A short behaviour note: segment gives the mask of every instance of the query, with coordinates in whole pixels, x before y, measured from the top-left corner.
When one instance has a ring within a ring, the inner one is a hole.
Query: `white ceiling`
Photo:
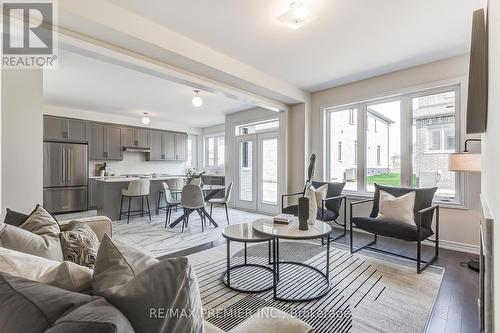
[[[317,18],[299,30],[293,31],[276,21],[275,17],[285,11],[291,0],[185,0],[181,1],[167,0],[107,0],[119,6],[129,9],[166,27],[248,64],[309,91],[314,91],[461,54],[468,53],[472,11],[480,7],[482,0],[377,0],[306,0]]]
[[[219,95],[201,91],[200,95],[203,99],[203,104],[199,109],[193,106],[191,100],[194,95],[193,88],[133,70],[60,49],[58,68],[44,71],[44,98],[46,103],[80,109],[140,118],[143,112],[148,112],[152,120],[170,121],[177,124],[198,128],[202,128],[223,123],[225,114],[239,111],[253,107],[251,105]]]

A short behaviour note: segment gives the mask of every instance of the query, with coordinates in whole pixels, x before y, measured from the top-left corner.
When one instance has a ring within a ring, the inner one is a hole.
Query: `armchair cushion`
[[[415,196],[414,213],[415,218],[418,218],[420,210],[430,207],[432,203],[437,187],[431,188],[409,188],[386,186],[375,184],[375,190],[373,206],[370,217],[374,218],[378,216],[379,211],[380,195],[380,189],[396,197],[406,194],[413,191],[415,192]],[[422,217],[422,227],[425,229],[431,229],[431,227],[433,216],[433,212],[428,214],[424,214]]]
[[[371,233],[383,236],[409,241],[413,241],[424,240],[434,234],[431,228],[422,228],[422,236],[419,238],[416,225],[405,223],[401,223],[401,221],[368,217],[353,217],[352,222],[357,227]]]

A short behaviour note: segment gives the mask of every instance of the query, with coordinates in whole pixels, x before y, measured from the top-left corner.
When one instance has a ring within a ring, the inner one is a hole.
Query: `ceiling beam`
[[[123,51],[138,58],[159,64],[173,72],[178,72],[184,75],[189,73],[199,79],[204,78],[232,88],[284,104],[292,104],[306,101],[310,97],[309,93],[297,87],[197,42],[124,8],[108,2],[96,0],[76,1],[61,0],[59,4],[59,21],[60,31],[63,35],[75,38],[75,33],[112,46],[107,48]]]

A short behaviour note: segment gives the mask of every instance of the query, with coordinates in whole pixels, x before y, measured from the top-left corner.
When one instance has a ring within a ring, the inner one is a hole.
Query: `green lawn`
[[[375,183],[383,185],[398,186],[400,185],[400,174],[398,173],[391,173],[387,174],[382,174],[370,176],[369,175],[367,179],[369,185]],[[416,181],[416,176],[414,173],[413,178],[413,182],[415,185]]]

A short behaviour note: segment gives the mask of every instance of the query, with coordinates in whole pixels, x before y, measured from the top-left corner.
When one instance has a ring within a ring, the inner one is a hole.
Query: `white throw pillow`
[[[307,186],[305,191],[304,196],[305,197],[309,199],[309,213],[308,224],[312,225],[315,224],[316,220],[318,206],[317,201],[316,189],[311,185],[310,185],[308,186]]]
[[[395,220],[410,224],[415,225],[414,214],[414,209],[416,193],[417,192],[413,191],[398,197],[394,197],[394,196],[380,189],[379,193],[380,197],[379,202],[379,212],[377,218],[382,219],[388,219]]]
[[[328,184],[325,184],[319,187],[314,190],[315,191],[317,206],[319,208],[323,207],[322,206],[322,201],[326,198],[328,190]]]
[[[12,275],[55,286],[66,290],[78,292],[89,290],[91,289],[92,270],[68,261],[60,262],[0,247],[0,272],[4,272]]]

